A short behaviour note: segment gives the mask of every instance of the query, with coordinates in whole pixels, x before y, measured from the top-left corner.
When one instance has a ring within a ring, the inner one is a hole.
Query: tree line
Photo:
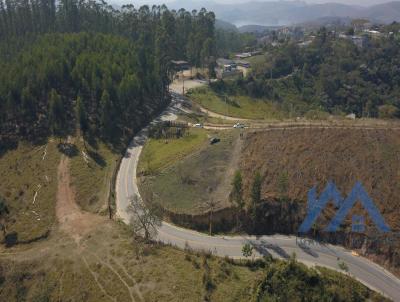
[[[5,0],[0,0],[0,41],[17,36],[25,36],[32,33],[37,34],[56,32],[64,33],[93,32],[122,35],[142,44],[146,48],[153,46],[158,46],[158,50],[172,59],[186,59],[196,66],[200,66],[211,56],[215,54],[215,14],[204,9],[190,12],[183,9],[177,11],[168,9],[165,5],[148,7],[147,5],[137,8],[132,5],[124,5],[120,10],[116,10],[105,2],[68,0],[62,0],[57,3],[53,0],[25,0],[21,1]]]
[[[245,94],[255,98],[265,98],[277,102],[301,115],[310,110],[320,110],[335,114],[354,113],[359,117],[374,117],[391,118],[400,116],[400,39],[394,35],[388,37],[374,38],[364,38],[363,46],[358,45],[349,39],[338,38],[338,34],[321,27],[312,43],[306,47],[299,47],[296,43],[287,42],[280,47],[269,52],[269,58],[265,64],[259,64],[247,78],[231,82],[218,82],[213,85],[214,90],[236,94]],[[391,25],[387,27],[392,29],[395,25]]]
[[[0,108],[0,139],[4,145],[21,137],[35,139],[52,135],[63,136],[79,129],[84,135],[95,134],[107,140],[113,140],[136,129],[149,119],[155,111],[165,107],[169,100],[168,86],[174,72],[171,59],[185,59],[197,66],[206,66],[215,54],[214,14],[205,10],[189,12],[184,10],[170,11],[164,6],[143,6],[138,9],[131,5],[123,6],[121,10],[116,10],[105,2],[64,0],[57,2],[50,0],[28,0],[22,1],[0,0]]]

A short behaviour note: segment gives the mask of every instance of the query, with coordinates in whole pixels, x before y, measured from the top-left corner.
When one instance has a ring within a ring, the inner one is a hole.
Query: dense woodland
[[[65,0],[56,3],[54,0],[0,1],[0,140],[3,147],[16,141],[21,137],[34,140],[52,135],[63,136],[78,129],[84,134],[96,134],[107,140],[117,139],[124,133],[130,133],[149,119],[152,114],[164,107],[169,100],[168,87],[173,71],[170,61],[174,59],[186,59],[194,65],[207,67],[215,53],[214,14],[205,10],[189,12],[184,10],[170,11],[164,6],[142,7],[138,9],[131,5],[124,6],[119,12],[104,2]]]
[[[299,114],[303,114],[309,110],[321,110],[333,113],[354,113],[361,117],[399,117],[400,99],[400,40],[396,36],[377,38],[370,38],[363,47],[357,47],[352,41],[339,38],[337,34],[328,31],[322,27],[309,47],[300,48],[296,43],[287,43],[277,49],[269,51],[270,60],[265,64],[260,64],[248,78],[231,83],[218,83],[213,86],[215,90],[233,93],[246,94],[256,98],[267,98],[282,104]],[[397,25],[391,25],[389,29]],[[396,34],[399,28],[395,30]]]

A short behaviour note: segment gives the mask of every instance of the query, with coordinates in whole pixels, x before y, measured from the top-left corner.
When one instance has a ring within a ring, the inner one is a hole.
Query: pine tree
[[[79,124],[79,127],[82,134],[84,136],[86,135],[89,129],[89,124],[87,118],[87,114],[84,102],[83,101],[81,96],[78,96],[76,106],[76,117]]]
[[[56,136],[62,137],[66,130],[65,126],[65,111],[63,107],[62,101],[60,96],[55,89],[52,89],[49,95],[49,124],[52,134]]]

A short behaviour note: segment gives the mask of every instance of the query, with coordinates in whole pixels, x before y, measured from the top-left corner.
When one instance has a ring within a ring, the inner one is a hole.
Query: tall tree
[[[245,204],[244,201],[243,197],[242,176],[240,170],[236,171],[232,182],[232,190],[230,195],[231,203],[232,201],[237,209],[236,216],[236,227],[239,227],[239,216],[243,209]]]
[[[61,138],[65,132],[65,111],[63,107],[63,104],[61,100],[61,97],[54,88],[50,91],[49,98],[49,122],[51,131],[53,135],[58,136]]]

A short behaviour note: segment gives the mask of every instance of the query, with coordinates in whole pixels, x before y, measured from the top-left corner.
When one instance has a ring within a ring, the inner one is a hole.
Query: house
[[[216,62],[219,68],[230,70],[231,69],[235,69],[237,66],[236,62],[233,60],[221,58],[220,58],[216,60]]]
[[[235,62],[237,65],[238,66],[246,68],[250,68],[251,67],[249,62],[242,60],[235,60]]]
[[[237,54],[236,53],[235,58],[240,59],[242,59],[247,58],[252,56],[252,54],[250,53],[239,53],[241,54]]]
[[[175,70],[180,71],[184,70],[188,70],[192,67],[191,66],[187,61],[179,60],[178,61],[172,60],[171,62],[173,65],[175,69]]]
[[[305,41],[298,43],[298,45],[300,48],[304,48],[310,45],[313,41],[309,40],[308,40],[306,41]]]
[[[363,36],[351,36],[351,39],[354,44],[359,48],[364,48],[368,46],[369,42],[369,37],[365,35],[361,35]]]
[[[365,31],[364,29],[364,33],[367,35],[368,35],[373,38],[378,38],[382,36],[382,33],[378,31],[374,30],[370,30],[366,29]]]
[[[231,77],[241,77],[243,76],[243,72],[241,70],[237,69],[237,64],[235,61],[227,59],[221,58],[216,60],[217,66],[216,70],[217,78],[222,79],[228,78]]]
[[[339,33],[339,38],[340,38],[352,41],[354,45],[355,45],[359,48],[364,48],[368,46],[369,42],[369,37],[366,35],[348,35],[341,33],[340,35]]]

